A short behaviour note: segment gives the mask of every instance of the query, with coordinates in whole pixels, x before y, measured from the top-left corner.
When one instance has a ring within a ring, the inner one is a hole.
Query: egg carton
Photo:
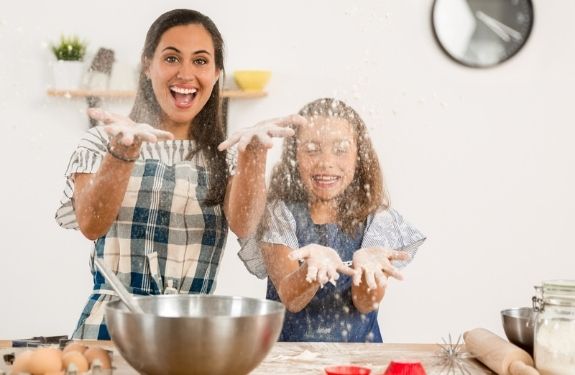
[[[59,345],[61,349],[66,345],[66,343],[70,341],[67,335],[62,335],[58,336],[39,336],[27,339],[20,339],[12,341],[12,347],[36,347],[57,344]]]

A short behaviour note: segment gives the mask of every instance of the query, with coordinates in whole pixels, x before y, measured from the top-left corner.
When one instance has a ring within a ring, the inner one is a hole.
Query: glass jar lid
[[[541,286],[535,286],[535,288],[539,293],[539,298],[534,297],[534,306],[537,302],[537,308],[542,309],[544,305],[569,306],[575,306],[575,280],[551,280],[547,281],[543,281]]]

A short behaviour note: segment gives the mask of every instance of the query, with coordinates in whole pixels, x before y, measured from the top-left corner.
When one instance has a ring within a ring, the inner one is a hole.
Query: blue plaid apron
[[[210,293],[214,291],[217,272],[225,244],[228,226],[220,206],[206,206],[203,202],[208,190],[208,175],[203,154],[196,154],[192,160],[184,160],[195,144],[190,139],[143,144],[139,158],[135,163],[118,216],[106,235],[98,239],[91,254],[90,268],[93,276],[94,288],[82,313],[72,338],[79,339],[110,339],[104,320],[104,309],[107,302],[117,298],[93,263],[93,257],[98,256],[115,272],[126,288],[134,294],[151,295],[174,293],[190,294],[199,293]],[[57,223],[66,228],[78,229],[73,205],[74,173],[96,173],[105,154],[108,137],[104,131],[97,127],[89,130],[71,157],[66,173],[67,179],[63,198],[56,215]]]

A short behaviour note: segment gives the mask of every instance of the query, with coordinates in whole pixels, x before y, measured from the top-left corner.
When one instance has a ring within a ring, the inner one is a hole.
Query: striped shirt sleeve
[[[278,201],[273,203],[267,208],[268,210],[269,220],[267,224],[267,230],[263,233],[262,242],[284,245],[292,249],[299,249],[299,242],[296,233],[296,222],[294,217],[283,201]]]
[[[106,152],[106,147],[108,140],[106,133],[98,127],[94,127],[89,130],[80,141],[78,146],[70,158],[65,174],[66,179],[63,194],[56,212],[55,218],[58,224],[63,227],[69,229],[78,229],[78,225],[75,212],[73,205],[74,183],[74,174],[79,173],[95,173],[98,169]]]
[[[394,266],[398,268],[403,268],[414,258],[420,245],[425,241],[426,237],[419,230],[403,219],[403,218],[398,212],[391,208],[380,210],[376,213],[368,218],[368,222],[364,233],[364,237],[362,243],[362,248],[371,247],[384,247],[396,250],[407,251],[411,256],[410,260],[404,261],[393,261]]]
[[[283,202],[280,201],[269,204],[266,208],[267,211],[264,217],[268,218],[267,228],[262,235],[261,242],[284,245],[292,249],[299,249],[299,244],[296,234],[296,223],[292,214]],[[253,236],[246,239],[239,239],[241,248],[238,255],[245,265],[249,272],[261,279],[267,278],[267,272],[261,251],[260,242]]]

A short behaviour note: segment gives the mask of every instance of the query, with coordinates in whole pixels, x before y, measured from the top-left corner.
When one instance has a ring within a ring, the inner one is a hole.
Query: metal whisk
[[[449,334],[447,342],[444,338],[442,338],[443,344],[437,344],[441,347],[438,355],[440,358],[440,365],[443,365],[439,373],[443,375],[472,375],[472,374],[468,367],[466,359],[471,357],[470,353],[461,350],[462,337],[460,334],[455,344],[452,340],[451,334]]]

